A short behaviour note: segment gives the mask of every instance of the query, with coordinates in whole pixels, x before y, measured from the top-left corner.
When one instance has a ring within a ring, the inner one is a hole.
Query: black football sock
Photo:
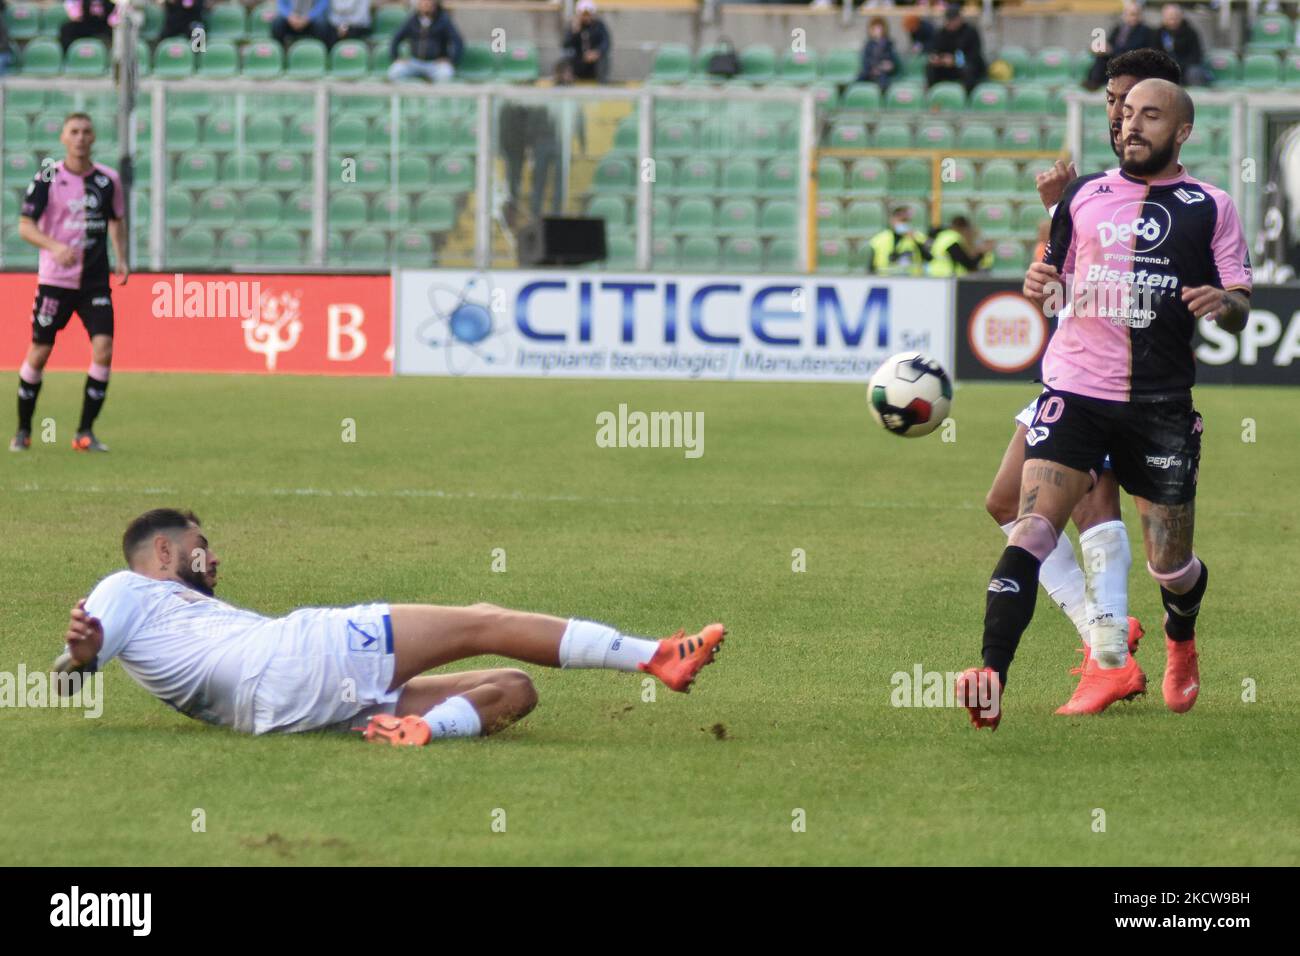
[[[1005,549],[992,575],[987,596],[982,654],[984,663],[998,673],[1002,686],[1006,686],[1008,670],[1022,635],[1032,619],[1038,590],[1038,579],[1041,561],[1026,549],[1009,545]]]
[[[30,383],[20,378],[18,392],[18,428],[30,433],[32,429],[32,420],[42,382]]]
[[[108,384],[106,380],[102,381],[88,375],[86,380],[81,417],[77,432],[82,433],[91,431],[94,423],[104,403]]]
[[[1208,583],[1208,568],[1202,560],[1200,575],[1193,587],[1186,593],[1178,595],[1161,586],[1162,603],[1167,612],[1166,635],[1175,642],[1184,642],[1194,639],[1195,625],[1202,599]]]

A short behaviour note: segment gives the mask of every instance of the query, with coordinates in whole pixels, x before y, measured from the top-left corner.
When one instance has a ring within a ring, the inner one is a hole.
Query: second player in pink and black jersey
[[[1251,269],[1244,231],[1231,198],[1219,188],[1191,177],[1180,165],[1178,176],[1149,182],[1117,169],[1081,177],[1068,186],[1055,213],[1043,261],[1065,276],[1070,313],[1053,336],[1044,357],[1042,381],[1049,388],[1106,400],[1141,402],[1187,397],[1195,381],[1194,336],[1197,321],[1183,302],[1182,290],[1204,286],[1250,293]]]
[[[73,174],[60,162],[36,174],[23,199],[20,215],[32,219],[42,233],[77,251],[78,255],[70,265],[60,265],[51,251],[40,249],[37,283],[61,288],[89,290],[108,288],[111,270],[108,249],[108,222],[124,218],[124,192],[116,170],[94,162],[86,173]]]

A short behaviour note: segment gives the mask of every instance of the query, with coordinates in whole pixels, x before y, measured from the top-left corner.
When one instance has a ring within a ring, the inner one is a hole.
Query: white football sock
[[[1068,536],[1063,533],[1059,536],[1055,549],[1040,565],[1039,581],[1057,606],[1070,618],[1086,646],[1089,642],[1089,633],[1085,578],[1076,560],[1073,546]],[[1000,527],[1009,536],[1016,522],[1012,521]]]
[[[464,696],[453,696],[435,706],[424,715],[424,720],[429,724],[433,738],[466,737],[475,737],[481,734],[481,721],[477,712],[471,703]]]
[[[625,671],[636,671],[639,664],[648,663],[658,648],[658,641],[626,636],[605,625],[578,619],[569,619],[559,650],[560,667],[565,668],[604,668]]]
[[[1124,667],[1128,656],[1127,640],[1128,636],[1127,583],[1132,560],[1127,531],[1122,521],[1115,520],[1092,527],[1079,537],[1087,583],[1092,654],[1102,668]]]

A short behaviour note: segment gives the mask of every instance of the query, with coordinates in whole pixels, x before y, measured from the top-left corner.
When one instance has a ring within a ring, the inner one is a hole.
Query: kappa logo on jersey
[[[1110,186],[1105,184],[1100,184],[1092,194],[1092,195],[1105,194],[1111,194],[1112,190]]]
[[[1018,582],[1009,578],[995,578],[990,581],[988,588],[988,592],[999,593],[1020,593],[1020,588]]]
[[[1031,447],[1046,439],[1050,433],[1048,427],[1042,426],[1035,426],[1027,430],[1025,440]]]
[[[1151,456],[1149,455],[1145,458],[1147,465],[1165,470],[1175,467],[1179,467],[1183,463],[1181,459],[1173,455],[1159,456]]]
[[[1157,203],[1146,201],[1134,201],[1118,208],[1109,222],[1099,222],[1097,227],[1101,246],[1106,249],[1116,244],[1127,244],[1132,241],[1134,254],[1148,253],[1159,247],[1170,233],[1172,220],[1169,211]]]
[[[379,650],[381,645],[377,629],[374,634],[351,620],[347,620],[349,648],[350,651],[373,652]]]
[[[1174,195],[1185,204],[1193,204],[1204,200],[1206,196],[1203,192],[1190,190],[1184,188],[1180,188],[1174,191]]]

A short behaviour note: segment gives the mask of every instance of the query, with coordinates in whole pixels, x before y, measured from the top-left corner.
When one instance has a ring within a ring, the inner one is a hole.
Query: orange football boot
[[[716,650],[724,640],[726,629],[722,624],[715,623],[707,626],[696,635],[686,637],[682,629],[671,637],[660,640],[658,649],[648,663],[638,665],[638,669],[656,677],[672,690],[687,692],[701,669],[713,661]]]
[[[422,746],[431,742],[432,734],[429,724],[421,717],[410,715],[399,718],[393,715],[382,714],[371,717],[363,731],[364,741],[399,746]]]
[[[1162,687],[1164,699],[1168,708],[1177,713],[1184,713],[1190,710],[1196,702],[1199,689],[1199,676],[1198,655],[1195,645],[1195,639],[1181,642],[1172,641],[1166,634],[1167,662]]]
[[[1140,640],[1145,634],[1144,628],[1136,617],[1128,616],[1128,635],[1127,639],[1129,654],[1133,655],[1137,652]],[[1091,657],[1090,645],[1085,644],[1075,651],[1083,654],[1083,661],[1070,670],[1071,675],[1081,675]]]
[[[1000,722],[1002,689],[997,672],[988,666],[980,668],[970,668],[960,674],[955,682],[955,699],[958,704],[968,709],[971,721],[975,728],[988,727],[995,732]]]
[[[1054,713],[1061,715],[1099,714],[1117,700],[1131,700],[1145,692],[1147,679],[1131,653],[1122,667],[1109,669],[1100,667],[1091,657],[1084,666],[1082,677],[1070,699]]]

